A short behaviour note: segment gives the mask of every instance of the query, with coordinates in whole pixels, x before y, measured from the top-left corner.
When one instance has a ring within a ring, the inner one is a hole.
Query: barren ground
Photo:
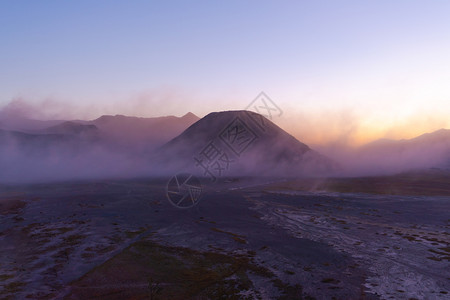
[[[3,186],[0,192],[0,297],[7,299],[167,299],[387,299],[448,299],[450,291],[450,200],[448,196],[413,196],[326,192],[308,192],[287,183],[263,185],[247,184],[243,182],[208,187],[199,205],[189,210],[179,210],[168,204],[164,189],[167,179],[81,182],[25,186]]]

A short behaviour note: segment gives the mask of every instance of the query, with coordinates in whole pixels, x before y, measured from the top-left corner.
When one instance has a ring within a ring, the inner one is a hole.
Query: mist
[[[12,101],[0,110],[0,183],[26,183],[83,180],[110,178],[126,178],[148,176],[161,176],[161,171],[154,166],[154,150],[173,138],[198,119],[194,114],[179,117],[144,118],[120,116],[104,116],[100,118],[88,120],[79,120],[75,112],[83,110],[81,108],[70,113],[70,107],[57,102],[31,103],[19,98]],[[67,121],[66,117],[72,117],[74,121]]]
[[[122,116],[105,116],[93,119],[80,119],[86,108],[68,106],[56,101],[44,101],[40,103],[32,103],[20,98],[16,98],[0,110],[0,183],[24,183],[152,176],[168,176],[188,170],[201,176],[202,172],[195,164],[193,158],[209,140],[218,134],[223,126],[221,122],[208,124],[180,144],[167,142],[176,137],[200,118],[188,113],[182,117],[143,118]],[[233,161],[224,176],[295,176],[312,177],[385,175],[430,168],[448,168],[450,164],[450,130],[441,130],[409,140],[380,139],[360,146],[356,142],[364,129],[362,116],[351,110],[332,111],[328,110],[319,115],[313,113],[296,115],[302,122],[288,123],[292,115],[283,116],[285,119],[273,120],[282,126],[271,134],[274,138],[262,141],[252,151]],[[294,137],[301,142],[306,143],[305,147],[296,145]],[[435,122],[429,126],[437,126],[443,123]],[[392,128],[385,133],[396,131]]]
[[[107,143],[85,137],[77,137],[52,134],[34,135],[22,135],[17,132],[0,132],[0,138],[2,145],[0,149],[0,183],[26,183],[108,178],[126,178],[136,176],[149,176],[153,172],[150,163],[149,156],[135,148],[124,151],[118,147],[110,147]]]

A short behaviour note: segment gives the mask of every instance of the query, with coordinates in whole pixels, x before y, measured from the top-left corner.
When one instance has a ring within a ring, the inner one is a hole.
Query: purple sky
[[[303,139],[313,143],[333,140],[341,134],[349,134],[352,143],[379,137],[408,137],[444,127],[450,127],[450,18],[450,1],[146,1],[6,1],[0,1],[0,108],[15,100],[37,112],[35,118],[94,118],[106,113],[144,116],[181,115],[190,110],[201,117],[211,111],[245,108],[260,91],[265,91],[285,112],[276,122]]]

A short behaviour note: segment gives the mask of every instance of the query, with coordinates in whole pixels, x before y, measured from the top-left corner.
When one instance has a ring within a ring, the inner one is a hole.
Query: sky
[[[12,108],[30,117],[45,119],[92,119],[104,114],[121,114],[148,117],[167,115],[181,116],[190,111],[201,117],[212,111],[243,109],[263,90],[284,112],[275,122],[301,140],[312,144],[339,143],[356,145],[380,138],[409,138],[427,132],[450,127],[450,2],[442,0],[418,1],[387,0],[369,1],[64,1],[46,1],[2,0],[0,6],[0,109]]]

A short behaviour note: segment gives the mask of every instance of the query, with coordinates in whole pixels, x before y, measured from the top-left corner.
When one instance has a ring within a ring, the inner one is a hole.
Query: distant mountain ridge
[[[190,112],[181,117],[170,116],[149,118],[135,117],[120,115],[110,116],[112,115],[104,115],[94,120],[85,122],[85,124],[93,124],[102,132],[104,137],[112,142],[116,145],[125,143],[129,145],[135,145],[140,147],[151,144],[158,146],[168,141],[172,138],[176,136],[199,119],[199,118]]]
[[[186,171],[201,175],[217,172],[219,176],[324,176],[333,175],[352,176],[386,174],[434,168],[450,170],[450,130],[443,129],[406,140],[379,140],[368,144],[342,157],[329,155],[334,161],[310,148],[261,115],[248,111],[227,111],[211,113],[201,119],[191,113],[178,117],[139,118],[120,115],[112,116],[106,115],[90,121],[77,120],[73,121],[53,120],[47,121],[0,118],[0,181],[14,173],[17,180],[26,176],[30,178],[63,178],[61,174],[85,176],[123,176],[130,174],[172,175]]]
[[[62,134],[67,134],[74,135],[92,132],[97,132],[98,130],[97,126],[88,124],[88,125],[81,124],[71,121],[65,121],[63,123],[49,127],[43,130],[43,132],[47,133]]]
[[[409,139],[402,139],[398,140],[390,139],[379,139],[369,143],[362,146],[361,149],[372,149],[378,147],[392,147],[392,148],[396,147],[417,146],[423,145],[425,144],[446,143],[450,142],[450,129],[446,129],[442,128],[433,132],[423,134],[413,138]]]
[[[111,147],[122,148],[125,152],[127,149],[141,149],[138,151],[149,151],[153,148],[161,145],[179,134],[185,129],[200,118],[191,113],[188,113],[181,117],[170,116],[149,118],[118,115],[104,115],[96,119],[88,121],[84,120],[65,121],[63,120],[52,120],[46,121],[27,119],[18,119],[6,118],[0,123],[3,130],[37,135],[48,134],[56,134],[78,136],[89,136],[92,138],[102,139],[105,143],[109,143]]]
[[[411,139],[394,140],[382,139],[366,144],[359,149],[355,155],[355,159],[365,160],[370,167],[370,162],[374,162],[372,167],[381,171],[390,169],[395,172],[400,172],[417,169],[438,168],[444,168],[449,169],[450,165],[450,129],[440,129],[430,133],[426,133]]]
[[[26,182],[97,178],[140,176],[147,176],[154,172],[148,159],[154,149],[177,135],[199,118],[192,114],[187,114],[182,117],[143,118],[120,116],[104,116],[92,121],[47,121],[16,119],[1,120],[2,124],[0,131],[0,182]]]

